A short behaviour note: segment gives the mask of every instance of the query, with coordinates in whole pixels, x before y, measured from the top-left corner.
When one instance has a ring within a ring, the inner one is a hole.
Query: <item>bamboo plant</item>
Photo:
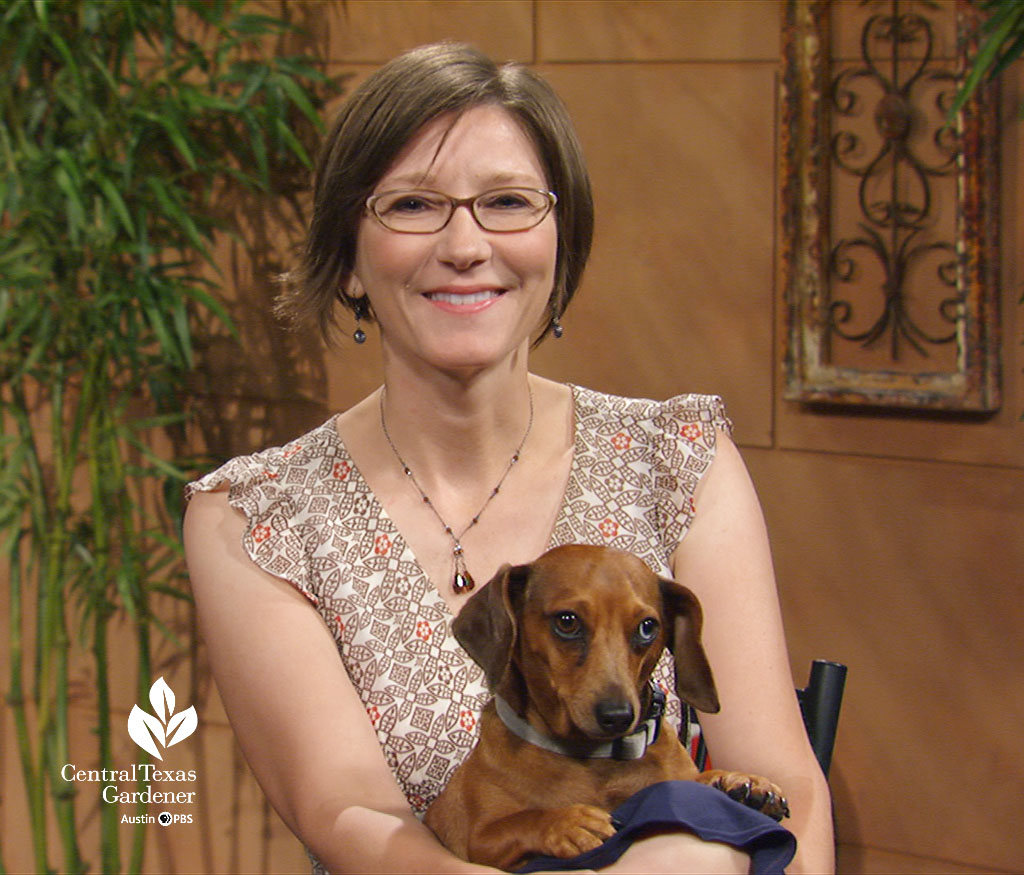
[[[160,431],[182,426],[185,379],[193,365],[196,319],[229,321],[211,277],[214,235],[232,229],[216,199],[232,186],[269,193],[275,179],[310,162],[299,130],[315,128],[332,84],[309,58],[282,50],[296,30],[287,20],[221,0],[0,0],[0,581],[6,576],[9,601],[7,705],[11,712],[26,793],[35,871],[55,871],[48,846],[59,835],[60,872],[84,872],[90,865],[77,832],[75,789],[58,772],[68,760],[71,661],[86,653],[95,681],[96,768],[112,768],[109,637],[112,620],[129,617],[137,637],[137,700],[145,702],[150,685],[151,635],[161,625],[151,606],[157,592],[183,598],[177,520],[157,498],[165,482],[180,492],[182,466],[153,449]],[[105,872],[140,870],[146,829],[138,825],[123,856],[117,806],[101,803],[99,866]]]
[[[972,58],[963,83],[949,111],[949,119],[953,118],[975,91],[985,83],[995,80],[1016,61],[1024,55],[1024,0],[982,0],[979,5],[986,17],[981,28],[981,43]],[[1024,100],[1019,109],[1019,116],[1024,119]]]

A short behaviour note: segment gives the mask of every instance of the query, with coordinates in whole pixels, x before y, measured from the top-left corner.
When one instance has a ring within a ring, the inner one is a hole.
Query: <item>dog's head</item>
[[[484,670],[489,686],[522,715],[531,706],[557,738],[612,739],[632,732],[647,711],[648,682],[664,646],[672,651],[676,666],[676,691],[682,700],[707,713],[720,710],[712,674],[700,641],[702,613],[695,595],[676,582],[658,577],[638,558],[622,551],[597,546],[567,545],[550,550],[531,564],[505,567],[464,605],[452,628],[458,641]]]

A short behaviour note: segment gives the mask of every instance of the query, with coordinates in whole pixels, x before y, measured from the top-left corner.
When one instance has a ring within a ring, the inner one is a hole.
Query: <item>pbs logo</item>
[[[168,826],[174,824],[192,823],[193,819],[191,814],[172,814],[166,811],[160,813],[157,817],[158,823],[163,826]]]

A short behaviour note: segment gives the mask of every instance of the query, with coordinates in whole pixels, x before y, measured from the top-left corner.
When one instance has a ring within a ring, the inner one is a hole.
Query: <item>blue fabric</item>
[[[652,785],[635,794],[612,813],[618,832],[597,848],[573,858],[536,857],[517,872],[528,873],[542,870],[599,869],[616,861],[630,846],[635,839],[652,830],[679,829],[694,833],[702,839],[728,844],[749,854],[752,859],[752,872],[758,875],[782,873],[795,854],[797,840],[790,832],[771,818],[732,799],[720,790],[691,781],[668,781]]]

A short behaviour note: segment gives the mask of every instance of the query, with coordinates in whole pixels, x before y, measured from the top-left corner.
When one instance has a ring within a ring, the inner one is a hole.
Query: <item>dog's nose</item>
[[[595,707],[595,714],[598,725],[602,731],[610,735],[622,733],[629,729],[633,722],[634,714],[632,705],[627,702],[602,702]]]

